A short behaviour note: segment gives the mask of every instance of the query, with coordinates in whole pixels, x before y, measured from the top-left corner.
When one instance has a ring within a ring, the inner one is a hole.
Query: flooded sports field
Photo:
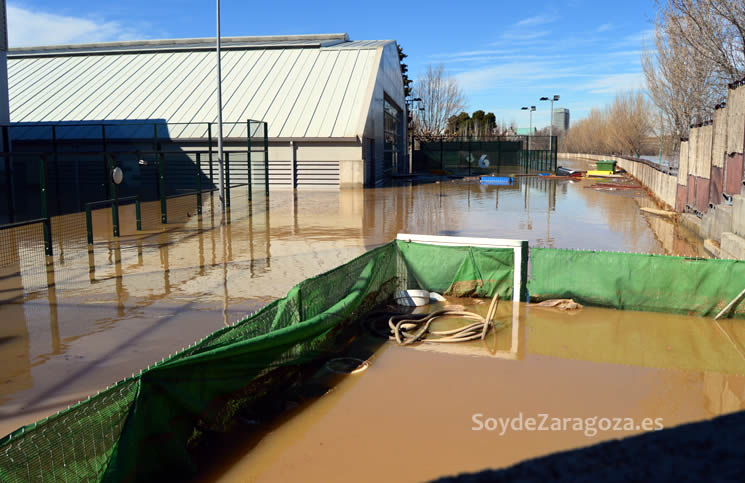
[[[122,237],[112,240],[109,209],[94,213],[95,242],[91,253],[85,241],[85,223],[76,215],[52,223],[57,232],[53,263],[45,266],[43,254],[20,231],[4,250],[0,277],[0,432],[4,434],[65,407],[285,295],[295,283],[333,268],[404,233],[525,239],[534,247],[578,248],[705,257],[701,242],[671,220],[644,213],[639,208],[657,206],[642,189],[595,188],[596,182],[523,176],[508,186],[483,186],[476,180],[441,179],[368,190],[316,191],[272,191],[269,199],[255,196],[252,202],[236,188],[228,217],[221,214],[216,198],[206,195],[201,220],[192,205],[168,207],[177,223],[135,231],[132,207],[122,207]],[[220,453],[220,462],[200,476],[205,479],[260,480],[336,480],[365,477],[401,481],[421,480],[455,472],[502,466],[536,455],[641,431],[603,431],[591,437],[580,431],[554,431],[543,433],[473,430],[475,413],[487,418],[525,416],[592,417],[664,418],[665,427],[742,408],[745,399],[743,333],[736,323],[713,324],[702,318],[585,308],[571,314],[524,306],[515,320],[487,341],[443,348],[398,347],[368,331],[349,350],[371,363],[367,371],[331,381],[318,374],[323,396],[306,398],[270,421],[247,422],[248,431]],[[486,309],[473,301],[461,301],[475,311]],[[502,305],[502,317],[511,318],[511,304]],[[559,164],[582,167],[569,160],[560,160]]]
[[[481,340],[459,344],[422,344],[405,348],[379,338],[377,330],[363,333],[347,354],[371,362],[367,371],[330,380],[329,369],[322,369],[310,383],[322,397],[302,397],[309,391],[300,387],[288,398],[289,413],[273,421],[251,419],[213,446],[200,481],[242,482],[325,481],[424,481],[447,475],[509,466],[525,459],[724,414],[745,408],[745,328],[739,320],[717,323],[694,317],[589,308],[570,313],[520,304],[520,317],[509,326]],[[466,299],[448,300],[485,316],[489,304]],[[502,304],[496,320],[512,321],[511,304]],[[426,310],[441,308],[435,304]]]

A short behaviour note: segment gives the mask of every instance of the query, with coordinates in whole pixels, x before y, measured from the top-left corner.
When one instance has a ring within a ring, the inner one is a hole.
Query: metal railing
[[[102,206],[111,203],[113,226],[112,236],[116,237],[120,237],[119,212],[119,206],[128,201],[135,201],[136,211],[136,223],[137,231],[142,231],[141,205],[139,196],[129,196],[131,197],[117,198],[86,203],[85,207],[86,221],[87,242],[90,246],[94,243],[93,234],[93,223],[92,210],[94,206]]]

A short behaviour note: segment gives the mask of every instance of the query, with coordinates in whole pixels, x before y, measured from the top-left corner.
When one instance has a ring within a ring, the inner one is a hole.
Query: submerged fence
[[[52,257],[56,240],[84,239],[88,244],[93,243],[97,210],[111,210],[111,236],[117,237],[135,232],[135,223],[120,219],[120,205],[136,201],[136,230],[153,230],[169,223],[186,221],[189,217],[202,214],[202,193],[218,190],[219,160],[210,138],[204,147],[191,150],[164,143],[163,130],[158,123],[117,125],[56,125],[12,126],[10,131],[16,130],[14,152],[0,152],[0,181],[5,187],[0,198],[0,268],[30,255],[21,252],[43,249],[44,255]],[[267,123],[248,120],[242,124],[242,134],[251,133],[239,150],[233,146],[225,150],[223,158],[226,208],[230,208],[232,195],[238,187],[251,201],[255,190],[265,196],[269,195]],[[94,131],[103,135],[103,146],[113,149],[98,151],[100,138],[92,144],[87,142]],[[151,143],[138,144],[143,130],[156,133]],[[110,139],[117,133],[119,145]],[[79,136],[77,142],[69,136]],[[31,149],[49,148],[41,151]]]
[[[523,242],[519,256],[513,249],[418,244],[399,240],[370,251],[348,263],[298,284],[282,299],[271,303],[254,315],[218,331],[187,348],[110,387],[87,400],[43,420],[20,429],[0,440],[0,480],[9,482],[102,480],[106,481],[168,479],[185,477],[195,469],[192,458],[203,433],[224,429],[241,411],[294,380],[303,364],[332,357],[366,313],[390,300],[396,290],[414,288],[439,291],[458,296],[499,297],[509,300],[517,288],[523,301],[527,290],[534,299],[566,297],[597,306],[712,316],[742,289],[730,281],[745,280],[745,261],[696,259],[668,256],[535,248],[530,250],[531,273],[526,285],[527,243]],[[744,303],[733,309],[735,317],[745,317]]]
[[[413,146],[413,172],[429,172],[435,174],[474,175],[498,172],[504,168],[516,168],[553,171],[556,169],[557,149],[556,136],[505,136],[483,137],[442,137],[431,139],[415,139]]]

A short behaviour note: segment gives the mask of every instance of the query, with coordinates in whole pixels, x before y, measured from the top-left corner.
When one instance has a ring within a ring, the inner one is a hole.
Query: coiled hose
[[[392,316],[388,321],[392,334],[389,339],[394,340],[400,345],[408,345],[418,341],[430,343],[452,343],[470,341],[485,338],[490,326],[497,327],[493,320],[499,301],[498,293],[494,294],[486,318],[476,313],[463,310],[443,309],[427,314],[405,314]],[[455,329],[442,331],[431,331],[430,326],[437,318],[455,316],[476,321],[463,327]]]

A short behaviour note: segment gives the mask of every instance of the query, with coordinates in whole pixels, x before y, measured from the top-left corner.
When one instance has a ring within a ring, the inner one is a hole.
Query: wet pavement
[[[68,215],[54,221],[55,251],[52,264],[45,267],[38,227],[27,227],[2,240],[0,264],[0,431],[4,434],[73,403],[119,379],[137,371],[284,295],[293,285],[306,278],[327,271],[373,247],[388,242],[400,232],[527,239],[531,245],[703,256],[702,243],[668,220],[639,212],[639,207],[653,205],[643,191],[598,191],[586,188],[587,181],[550,180],[527,176],[506,187],[479,185],[477,181],[453,180],[366,190],[320,191],[272,191],[269,201],[259,195],[249,204],[245,190],[233,190],[229,221],[220,214],[216,199],[206,194],[201,221],[190,198],[169,201],[169,218],[178,221],[162,231],[157,224],[157,204],[143,206],[144,233],[135,232],[133,206],[122,207],[122,238],[112,242],[110,209],[94,212],[95,246],[90,254],[85,241],[85,224],[83,215]]]

